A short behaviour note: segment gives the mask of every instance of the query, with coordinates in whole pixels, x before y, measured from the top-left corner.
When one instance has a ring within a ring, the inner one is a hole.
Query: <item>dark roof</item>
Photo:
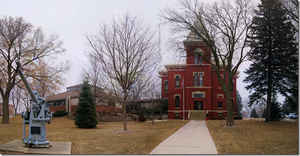
[[[79,84],[75,85],[67,87],[67,91],[69,88],[82,88],[80,87],[84,84]],[[97,86],[97,89],[99,89],[103,90],[103,88]],[[92,85],[89,86],[94,87]]]
[[[68,91],[70,92],[65,92],[50,96],[46,97],[46,101],[51,101],[62,100],[66,100],[64,99],[68,96],[74,97],[78,97],[80,92],[78,91]]]

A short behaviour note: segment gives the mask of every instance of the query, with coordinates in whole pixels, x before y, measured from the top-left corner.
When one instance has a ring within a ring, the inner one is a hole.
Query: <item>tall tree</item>
[[[91,51],[91,55],[95,57],[100,64],[103,72],[102,76],[107,78],[110,89],[114,90],[115,95],[122,98],[123,120],[123,128],[125,132],[127,129],[127,118],[126,105],[128,101],[129,94],[133,86],[140,78],[144,73],[155,70],[159,62],[160,55],[157,44],[154,39],[155,35],[148,27],[144,25],[135,18],[127,15],[122,18],[115,20],[109,25],[102,25],[98,34],[87,37]]]
[[[13,104],[15,116],[18,115],[16,114],[20,111],[23,95],[22,97],[23,93],[22,95],[22,89],[18,86],[16,86],[16,88],[15,86],[11,92],[10,100],[12,101],[12,106]]]
[[[291,87],[283,92],[285,97],[284,106],[287,112],[298,112],[298,102],[299,104],[298,97],[298,74],[299,76],[298,70],[296,70],[294,75],[295,75],[291,80],[290,78],[288,83],[289,83]],[[295,37],[296,35],[296,41],[299,42],[299,1],[297,0],[280,0],[282,3],[283,7],[287,13],[289,20],[291,20],[292,24],[295,26],[296,32]],[[298,57],[298,55],[295,56]]]
[[[234,124],[233,115],[233,77],[237,75],[239,67],[244,60],[246,59],[248,50],[246,48],[246,43],[249,32],[249,28],[251,24],[251,8],[250,1],[246,0],[236,0],[233,5],[232,2],[228,1],[217,2],[212,5],[202,3],[201,5],[198,1],[186,0],[181,2],[181,12],[174,9],[166,9],[162,16],[169,23],[173,26],[174,34],[183,34],[180,32],[186,32],[191,31],[209,47],[214,61],[211,61],[212,69],[216,71],[218,80],[221,85],[224,92],[225,92],[227,113],[226,124],[227,126],[231,126]]]
[[[15,70],[16,66],[15,64],[16,60],[20,61],[24,69],[25,75],[29,76],[31,74],[25,69],[33,64],[33,62],[50,55],[60,53],[65,50],[61,47],[62,43],[56,36],[52,36],[47,39],[41,30],[42,29],[36,29],[29,23],[25,21],[20,17],[4,17],[0,19],[0,82],[0,94],[2,98],[3,102],[3,114],[2,123],[9,123],[9,100],[10,94],[15,85],[19,83],[20,79],[19,79]]]
[[[90,68],[85,71],[85,75],[87,76],[93,87],[92,87],[94,98],[94,103],[96,104],[99,102],[103,102],[105,97],[99,95],[101,94],[100,91],[104,91],[99,89],[102,88],[106,88],[106,79],[102,75],[103,72],[101,68],[101,64],[98,60],[97,56],[96,56],[92,54],[88,53],[88,57],[90,65]]]
[[[266,103],[267,105],[265,122],[272,120],[271,113],[272,103],[276,103],[276,99],[271,99],[279,93],[289,97],[291,93],[298,89],[298,84],[297,80],[298,76],[298,56],[297,45],[295,41],[295,29],[289,19],[288,21],[286,10],[283,9],[281,3],[277,0],[262,0],[256,11],[256,15],[253,20],[253,25],[251,28],[252,35],[250,45],[253,49],[250,53],[250,59],[252,63],[249,68],[245,73],[248,75],[244,81],[250,84],[246,88],[251,91],[250,98],[250,104],[259,104],[266,96]]]
[[[95,128],[98,122],[96,118],[96,107],[94,102],[92,93],[90,85],[89,85],[87,80],[86,79],[83,83],[82,88],[80,94],[79,102],[78,106],[76,110],[75,123],[77,127],[82,128]]]

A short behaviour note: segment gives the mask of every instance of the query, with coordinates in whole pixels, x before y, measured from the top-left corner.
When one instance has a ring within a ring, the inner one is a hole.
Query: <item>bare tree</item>
[[[65,50],[61,48],[62,42],[58,41],[56,36],[51,36],[50,38],[46,38],[41,30],[42,29],[35,29],[31,24],[26,22],[20,17],[4,17],[0,19],[0,84],[0,93],[2,97],[3,101],[3,114],[2,123],[9,123],[9,106],[8,108],[10,94],[12,90],[20,81],[15,70],[16,67],[15,62],[19,59],[24,69],[28,68],[30,66],[36,61],[42,58],[53,54],[57,54],[62,52]],[[31,72],[25,70],[25,75],[29,76]]]
[[[11,97],[12,104],[14,108],[14,115],[16,116],[19,111],[22,99],[22,92],[21,88],[20,88],[17,86],[12,89],[10,99]]]
[[[227,116],[226,123],[227,126],[231,126],[234,124],[233,115],[233,77],[237,75],[240,64],[246,59],[248,52],[246,48],[247,46],[247,35],[249,35],[249,29],[251,25],[253,8],[248,0],[236,0],[234,4],[227,0],[228,1],[217,2],[212,5],[201,3],[195,0],[186,0],[181,2],[181,10],[170,9],[166,8],[162,14],[163,19],[171,25],[173,26],[174,34],[180,34],[180,32],[190,32],[194,33],[196,37],[202,40],[209,48],[212,55],[213,61],[211,61],[212,69],[216,71],[218,80],[221,85],[226,97]],[[205,59],[209,61],[210,57]]]
[[[40,95],[44,97],[55,94],[56,90],[57,92],[63,84],[64,80],[61,74],[68,70],[68,65],[66,64],[51,66],[48,64],[46,62],[43,58],[40,58],[40,59],[36,61],[26,68],[26,70],[28,74],[27,75],[32,79],[28,80],[31,86],[34,90],[38,91]],[[19,86],[25,89],[23,82],[20,82]]]
[[[137,79],[135,83],[133,85],[130,91],[129,96],[130,100],[137,100],[147,97],[148,92],[151,90],[151,84],[153,80],[153,79],[152,75],[143,75],[138,79]]]
[[[90,48],[92,49],[91,54],[101,63],[101,67],[103,72],[103,77],[107,77],[109,84],[109,88],[112,88],[117,96],[122,98],[122,104],[124,125],[123,128],[125,132],[127,129],[127,119],[126,104],[128,100],[129,94],[132,87],[143,74],[148,71],[152,71],[155,65],[159,63],[152,60],[158,60],[154,58],[159,56],[158,47],[156,42],[154,40],[154,33],[150,31],[150,29],[139,22],[136,18],[127,15],[122,18],[115,20],[109,25],[104,24],[100,27],[100,31],[97,35],[89,36],[87,38]]]
[[[88,53],[88,56],[90,67],[84,71],[86,76],[90,82],[90,83],[93,87],[94,101],[96,105],[99,102],[103,102],[105,97],[99,96],[102,94],[99,92],[101,87],[101,89],[103,89],[106,88],[105,77],[102,76],[102,72],[101,63],[98,61],[97,56],[94,55],[90,53]],[[104,90],[100,90],[102,91]]]
[[[29,96],[27,92],[27,91],[23,85],[24,84],[19,83],[12,89],[10,99],[14,107],[15,116],[18,112],[19,112],[25,109],[25,110],[29,111],[30,101]]]
[[[152,124],[154,124],[154,116],[153,116],[155,105],[160,97],[160,81],[157,74],[159,72],[156,70],[154,70],[153,74],[152,72],[144,75],[138,79],[134,85],[133,85],[131,90],[130,91],[128,99],[133,100],[133,101],[143,99],[149,99],[151,103],[151,116]]]

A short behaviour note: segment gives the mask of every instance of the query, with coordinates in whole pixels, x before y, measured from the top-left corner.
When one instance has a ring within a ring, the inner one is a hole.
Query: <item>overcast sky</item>
[[[16,0],[7,0],[5,1],[1,1],[0,10],[0,17],[5,16],[21,16],[28,22],[32,23],[36,27],[41,27],[42,29],[47,35],[54,34],[58,35],[63,42],[63,47],[67,50],[64,56],[57,60],[60,61],[69,61],[70,69],[65,75],[66,81],[65,86],[75,85],[81,82],[82,76],[82,71],[83,67],[89,65],[86,56],[87,43],[84,35],[95,33],[98,29],[100,23],[108,23],[115,17],[128,13],[143,20],[144,24],[148,25],[157,30],[160,19],[159,15],[162,9],[167,7],[178,8],[178,0],[111,0],[107,1],[93,0],[42,0],[28,0],[24,1]],[[169,50],[167,45],[168,39],[172,36],[167,26],[161,26],[161,46],[163,55],[162,62],[164,64],[174,64],[176,59],[174,56],[174,51]],[[247,101],[248,97],[248,91],[244,88],[245,84],[241,82],[245,77],[244,71],[249,65],[249,63],[244,63],[240,69],[241,73],[238,82],[237,87],[243,98],[243,101]],[[211,0],[201,0],[201,2],[211,2]]]

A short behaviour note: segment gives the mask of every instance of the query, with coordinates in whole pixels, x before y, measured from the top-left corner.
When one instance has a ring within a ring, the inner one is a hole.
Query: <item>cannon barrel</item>
[[[21,70],[21,68],[20,70],[21,66],[20,62],[16,62],[17,66],[17,69],[16,69],[20,76],[22,80],[23,81],[26,88],[30,95],[32,100],[36,103],[38,103],[38,102],[35,95],[34,94],[27,81],[25,77],[24,76],[24,75]]]

